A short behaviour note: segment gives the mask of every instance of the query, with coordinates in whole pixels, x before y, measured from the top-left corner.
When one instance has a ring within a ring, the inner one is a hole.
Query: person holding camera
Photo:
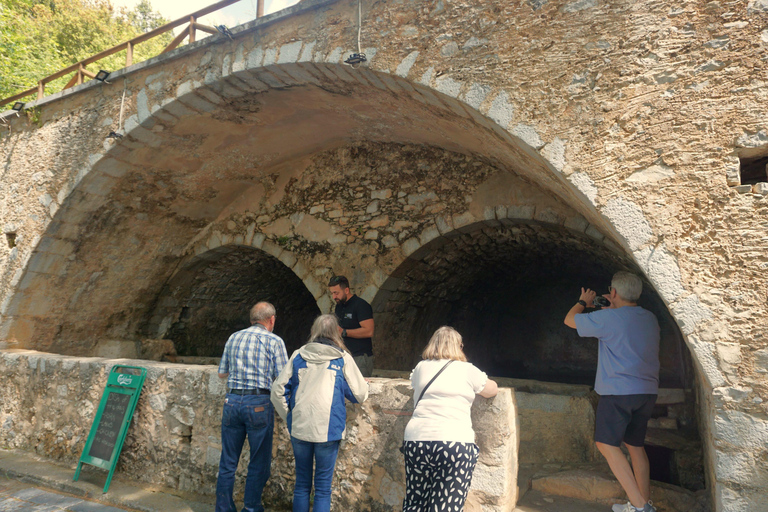
[[[596,292],[582,288],[580,298],[567,314],[564,323],[577,331],[581,337],[596,337],[599,341],[598,362],[595,390],[600,396],[596,414],[595,439],[597,448],[606,459],[613,473],[625,491],[629,500],[626,504],[613,506],[613,512],[656,512],[650,501],[650,467],[644,444],[647,427],[658,393],[660,327],[654,314],[637,305],[642,289],[642,281],[638,275],[622,271],[614,274],[608,294],[601,296],[609,301],[605,308],[585,314],[584,309],[595,306]],[[631,467],[620,447],[623,441],[633,461]]]

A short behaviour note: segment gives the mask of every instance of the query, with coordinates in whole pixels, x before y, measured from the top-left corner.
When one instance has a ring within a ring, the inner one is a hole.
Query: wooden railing
[[[136,45],[156,37],[183,25],[188,23],[188,26],[171,41],[161,54],[172,50],[181,44],[183,40],[188,38],[189,43],[194,42],[198,30],[212,34],[220,33],[216,28],[201,24],[196,21],[200,18],[242,0],[223,0],[198,11],[157,28],[149,32],[96,54],[57,72],[38,81],[37,86],[10,97],[0,100],[0,106],[7,104],[36,93],[38,100],[44,98],[46,84],[74,72],[70,81],[65,85],[64,90],[83,83],[86,77],[93,79],[97,75],[87,69],[86,66],[119,52],[126,50],[126,67],[133,64],[133,50]],[[257,18],[263,16],[264,0],[257,0]]]

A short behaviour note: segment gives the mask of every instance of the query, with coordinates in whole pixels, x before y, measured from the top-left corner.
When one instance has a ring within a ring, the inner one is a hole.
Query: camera
[[[610,306],[610,301],[606,298],[602,296],[596,296],[593,301],[594,306],[597,307],[601,308],[605,308]]]

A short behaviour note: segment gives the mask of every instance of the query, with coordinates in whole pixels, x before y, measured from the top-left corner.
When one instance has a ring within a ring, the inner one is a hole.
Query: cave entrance
[[[279,260],[263,251],[249,246],[224,246],[206,252],[196,257],[173,276],[162,292],[146,329],[148,335],[173,340],[178,355],[184,357],[220,357],[225,343],[232,333],[250,326],[249,310],[257,301],[268,301],[274,305],[277,312],[274,332],[283,338],[289,354],[307,341],[312,323],[320,311],[313,296],[307,289],[301,279]]]

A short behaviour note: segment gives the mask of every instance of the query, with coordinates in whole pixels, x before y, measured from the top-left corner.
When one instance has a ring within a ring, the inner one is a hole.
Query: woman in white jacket
[[[272,386],[271,399],[276,411],[287,423],[294,452],[296,477],[293,499],[293,512],[308,512],[310,507],[309,501],[313,478],[313,460],[315,464],[314,479],[315,494],[313,512],[330,512],[331,486],[340,440],[344,437],[346,418],[345,398],[354,403],[362,403],[368,397],[368,385],[342,341],[336,316],[327,314],[318,317],[313,324],[309,342],[294,353]]]

